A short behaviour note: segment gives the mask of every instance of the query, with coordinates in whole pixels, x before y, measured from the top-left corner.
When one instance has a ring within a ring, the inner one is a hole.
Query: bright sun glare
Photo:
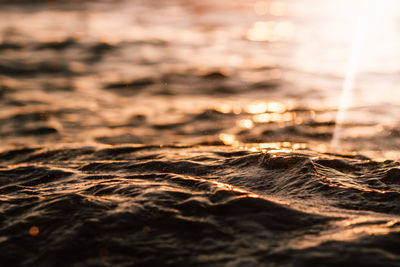
[[[354,7],[353,12],[349,13],[353,16],[352,37],[350,41],[349,52],[347,60],[347,67],[337,112],[336,121],[336,125],[331,143],[331,149],[337,149],[340,145],[340,141],[342,137],[343,125],[346,121],[346,113],[352,99],[352,92],[355,86],[357,79],[357,74],[359,73],[363,58],[370,56],[368,52],[371,47],[371,43],[370,40],[378,37],[378,32],[384,28],[385,18],[391,6],[382,4],[382,1],[372,0],[357,0],[349,2],[349,8]]]

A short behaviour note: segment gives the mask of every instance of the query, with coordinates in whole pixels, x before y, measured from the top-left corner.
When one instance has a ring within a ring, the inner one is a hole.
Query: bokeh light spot
[[[30,226],[29,233],[30,235],[35,237],[36,236],[39,234],[39,228],[36,226],[32,226],[31,228]]]

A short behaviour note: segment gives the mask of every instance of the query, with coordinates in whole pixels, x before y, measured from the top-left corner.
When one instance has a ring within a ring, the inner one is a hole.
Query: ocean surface
[[[375,1],[313,0],[260,1],[252,0],[218,1],[171,0],[65,1],[2,1],[0,5],[0,266],[400,266],[400,90],[400,2],[392,0]],[[343,93],[345,81],[351,81],[351,90]],[[342,122],[337,124],[337,115],[342,112]]]

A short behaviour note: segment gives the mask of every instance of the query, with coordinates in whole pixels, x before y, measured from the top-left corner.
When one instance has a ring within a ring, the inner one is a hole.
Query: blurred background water
[[[101,1],[69,2],[58,1],[8,2],[2,5],[0,25],[1,49],[0,80],[3,88],[18,88],[18,91],[2,89],[7,97],[27,103],[33,108],[52,107],[49,109],[85,109],[92,117],[83,117],[80,111],[49,119],[63,136],[63,142],[88,140],[120,132],[132,142],[136,141],[129,126],[117,130],[119,124],[129,124],[129,118],[136,115],[146,117],[151,123],[176,124],[187,120],[188,113],[199,113],[211,109],[237,114],[237,123],[230,119],[223,128],[211,130],[216,133],[237,135],[236,125],[248,130],[249,134],[237,137],[243,141],[288,141],[264,137],[252,129],[257,124],[267,124],[273,122],[298,125],[311,116],[312,120],[333,126],[352,45],[362,5],[360,1],[288,1],[201,1],[119,1],[115,2]],[[372,10],[363,26],[366,32],[359,58],[355,87],[350,101],[352,108],[345,114],[348,125],[344,139],[351,139],[348,145],[342,144],[341,151],[362,150],[395,151],[398,145],[393,135],[397,134],[399,100],[397,87],[400,67],[398,1],[372,1]],[[134,129],[142,135],[156,135],[159,143],[195,143],[205,137],[202,132],[192,135],[190,141],[170,132],[150,131],[140,124]],[[308,115],[292,113],[282,117],[245,116],[247,106],[255,103],[262,106],[249,114],[273,112],[264,108],[269,101],[278,101],[281,106],[278,111],[305,109],[311,111]],[[1,107],[3,119],[22,110],[9,103]],[[376,146],[367,145],[382,135],[391,139],[389,147],[383,140]],[[18,143],[6,128],[2,127],[3,136],[12,137],[2,145]],[[325,145],[333,129],[317,130],[326,134]],[[68,131],[74,132],[72,139]],[[362,138],[363,144],[356,142]],[[75,123],[81,127],[70,126]]]
[[[215,137],[224,134],[232,135],[242,142],[271,142],[299,140],[308,143],[319,143],[314,149],[328,150],[350,54],[350,50],[363,4],[359,1],[315,1],[311,0],[261,1],[139,1],[35,1],[2,1],[0,26],[0,77],[2,101],[0,117],[4,120],[21,113],[42,112],[58,137],[53,140],[65,142],[87,142],[112,139],[111,143],[187,143],[216,142]],[[398,1],[372,1],[372,8],[363,26],[365,33],[359,58],[355,86],[350,99],[350,109],[345,113],[346,119],[345,134],[339,150],[362,152],[379,157],[396,157],[399,101],[398,91],[400,63]],[[235,118],[223,119],[225,125],[209,123],[204,129],[189,130],[176,125],[181,124],[195,128],[200,124],[189,116],[211,110],[233,114]],[[27,142],[26,135],[18,139],[18,130],[8,125],[10,120],[2,124],[3,147]],[[281,138],[262,133],[269,132],[272,124],[296,129]],[[153,126],[161,123],[175,125],[174,130]],[[268,109],[268,102],[278,103],[277,112]],[[247,106],[256,104],[260,109],[249,112]],[[33,136],[32,143],[38,142],[38,136]],[[295,131],[301,138],[292,138]],[[318,123],[310,126],[311,121]]]

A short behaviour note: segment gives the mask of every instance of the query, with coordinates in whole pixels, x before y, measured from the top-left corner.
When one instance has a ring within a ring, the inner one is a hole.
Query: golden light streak
[[[268,108],[268,106],[266,102],[254,102],[256,103],[249,104],[246,108],[246,112],[250,113],[251,114],[257,114],[266,112]]]
[[[270,42],[283,41],[287,41],[291,39],[294,33],[294,27],[292,23],[287,21],[282,22],[270,21],[256,21],[253,25],[247,32],[247,39],[253,41],[266,41]]]
[[[292,149],[284,148],[283,148],[281,149],[270,150],[267,152],[272,153],[290,153],[294,151]]]
[[[269,101],[267,110],[270,112],[278,113],[282,113],[286,111],[286,106],[281,103],[277,102],[270,102]]]
[[[222,133],[219,135],[219,139],[226,145],[234,145],[238,143],[238,141],[236,139],[235,135],[232,134]]]
[[[229,113],[231,113],[233,110],[231,106],[232,105],[226,104],[222,103],[224,104],[218,104],[215,108],[216,111],[226,114]]]
[[[248,119],[245,119],[238,121],[238,126],[242,128],[249,129],[253,128],[254,126],[254,124],[252,120]]]
[[[258,114],[253,116],[253,121],[259,123],[281,122],[286,122],[294,120],[294,114],[290,113],[285,113],[281,114],[277,113],[264,113],[262,114]]]
[[[317,235],[307,235],[289,245],[292,247],[298,249],[305,249],[310,247],[314,247],[324,242],[331,241],[349,241],[368,235],[385,235],[391,233],[396,233],[400,232],[400,227],[392,227],[399,222],[396,220],[391,220],[387,222],[376,221],[374,217],[362,216],[364,217],[353,218],[333,223],[332,226],[337,226],[333,228],[326,231],[322,231]]]
[[[249,104],[245,109],[245,111],[251,114],[259,114],[267,112],[274,113],[284,113],[287,109],[287,108],[284,104],[277,102],[258,102],[260,101]]]
[[[308,144],[302,143],[280,142],[272,142],[270,143],[250,143],[244,144],[240,147],[243,149],[254,152],[260,152],[260,151],[272,153],[284,152],[287,153],[295,151],[293,150],[306,149]]]

